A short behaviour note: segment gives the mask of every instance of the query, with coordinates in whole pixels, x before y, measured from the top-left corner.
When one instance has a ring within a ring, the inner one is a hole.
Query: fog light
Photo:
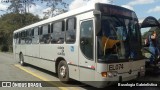
[[[107,77],[107,72],[101,72],[102,77]]]
[[[119,74],[115,71],[110,71],[112,72],[108,72],[108,77],[115,77]]]

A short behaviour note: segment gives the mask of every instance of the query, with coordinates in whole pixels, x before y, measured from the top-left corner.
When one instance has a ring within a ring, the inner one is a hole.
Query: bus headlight
[[[113,73],[109,72],[108,73],[108,77],[113,77]]]
[[[108,72],[108,77],[115,77],[119,74],[115,71],[111,71],[113,72]]]

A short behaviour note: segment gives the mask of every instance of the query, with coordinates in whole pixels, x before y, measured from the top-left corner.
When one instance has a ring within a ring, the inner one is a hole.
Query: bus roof
[[[50,23],[54,21],[63,19],[67,17],[74,16],[74,15],[89,11],[91,11],[95,9],[95,5],[94,7],[95,4],[91,4],[93,5],[88,6],[90,7],[86,6],[76,9],[74,9],[62,14],[56,16],[51,18],[49,18],[45,20],[43,20],[39,22],[29,25],[14,31],[14,33],[27,29],[36,27],[40,25],[47,24],[45,23]]]
[[[49,18],[45,20],[43,20],[39,22],[29,25],[14,31],[14,33],[28,29],[43,25],[49,23],[53,22],[54,21],[63,19],[67,17],[73,16],[78,14],[83,13],[85,12],[94,10],[96,8],[95,5],[96,4],[106,5],[113,6],[118,8],[122,8],[132,12],[134,12],[134,11],[127,9],[123,7],[109,4],[99,3],[93,3],[95,4],[90,4],[88,7],[88,5],[81,7],[77,9],[74,9],[62,14],[56,16],[51,18]]]

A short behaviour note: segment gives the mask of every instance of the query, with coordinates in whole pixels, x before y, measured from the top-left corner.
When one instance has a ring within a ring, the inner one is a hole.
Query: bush
[[[4,52],[8,52],[9,51],[9,47],[7,45],[3,45],[1,48],[1,51]]]
[[[13,46],[11,45],[9,45],[9,52],[13,52]]]

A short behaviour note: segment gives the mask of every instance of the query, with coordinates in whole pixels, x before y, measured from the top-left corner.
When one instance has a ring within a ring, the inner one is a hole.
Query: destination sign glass
[[[134,14],[136,13],[128,9],[118,6],[108,5],[110,4],[102,5],[104,4],[100,5],[100,10],[103,14],[112,15],[119,15],[128,17],[137,18],[136,14]]]

